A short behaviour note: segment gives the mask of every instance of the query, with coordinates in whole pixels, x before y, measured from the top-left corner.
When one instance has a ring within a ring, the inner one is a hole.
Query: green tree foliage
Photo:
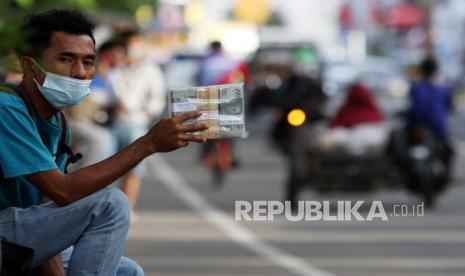
[[[10,52],[14,47],[18,40],[18,31],[25,16],[30,13],[37,12],[52,8],[67,8],[78,9],[88,13],[92,14],[91,18],[98,18],[99,12],[122,14],[129,16],[133,16],[138,7],[145,4],[152,5],[156,5],[157,0],[0,0],[0,56]]]

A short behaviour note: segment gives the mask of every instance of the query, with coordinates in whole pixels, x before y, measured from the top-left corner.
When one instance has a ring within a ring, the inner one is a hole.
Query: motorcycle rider
[[[437,79],[438,64],[433,57],[427,57],[420,64],[421,77],[419,81],[413,83],[410,89],[410,106],[408,112],[408,120],[407,129],[409,133],[419,127],[423,127],[430,131],[438,141],[440,157],[444,164],[446,171],[444,184],[447,182],[450,172],[451,162],[453,155],[453,150],[449,140],[449,134],[447,124],[447,119],[453,108],[452,101],[452,92],[450,88],[445,85],[439,83]]]
[[[209,52],[200,62],[197,77],[197,82],[199,86],[204,86],[217,85],[241,82],[247,82],[249,73],[246,64],[239,60],[237,60],[231,57],[224,52],[222,44],[220,41],[212,41],[209,46]],[[231,148],[232,167],[237,169],[240,165],[240,161],[236,153],[237,151],[237,147],[232,139],[226,140]],[[202,143],[201,158],[205,161],[217,141],[210,140],[203,144]]]

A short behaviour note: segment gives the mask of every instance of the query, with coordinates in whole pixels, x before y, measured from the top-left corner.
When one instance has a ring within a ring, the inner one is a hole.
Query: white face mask
[[[53,107],[60,109],[70,107],[77,104],[90,94],[90,85],[93,80],[81,80],[60,75],[45,71],[32,59],[33,61],[46,75],[44,82],[42,86],[34,79],[39,89],[42,94]]]

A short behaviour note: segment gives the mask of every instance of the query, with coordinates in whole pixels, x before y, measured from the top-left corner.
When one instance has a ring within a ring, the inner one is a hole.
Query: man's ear
[[[25,76],[29,76],[36,77],[37,75],[37,69],[30,57],[26,57],[24,56],[20,58],[20,62],[23,73]]]

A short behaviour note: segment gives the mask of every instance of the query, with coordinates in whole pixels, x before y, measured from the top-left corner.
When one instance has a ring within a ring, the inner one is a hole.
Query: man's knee
[[[144,272],[141,266],[134,261],[130,259],[123,257],[122,256],[117,272],[117,276],[143,276]]]
[[[130,224],[130,209],[128,200],[126,195],[119,189],[113,187],[105,188],[98,192],[99,193],[98,197],[98,201],[108,205],[111,209],[115,217],[115,220],[119,221],[119,222],[129,226]]]

